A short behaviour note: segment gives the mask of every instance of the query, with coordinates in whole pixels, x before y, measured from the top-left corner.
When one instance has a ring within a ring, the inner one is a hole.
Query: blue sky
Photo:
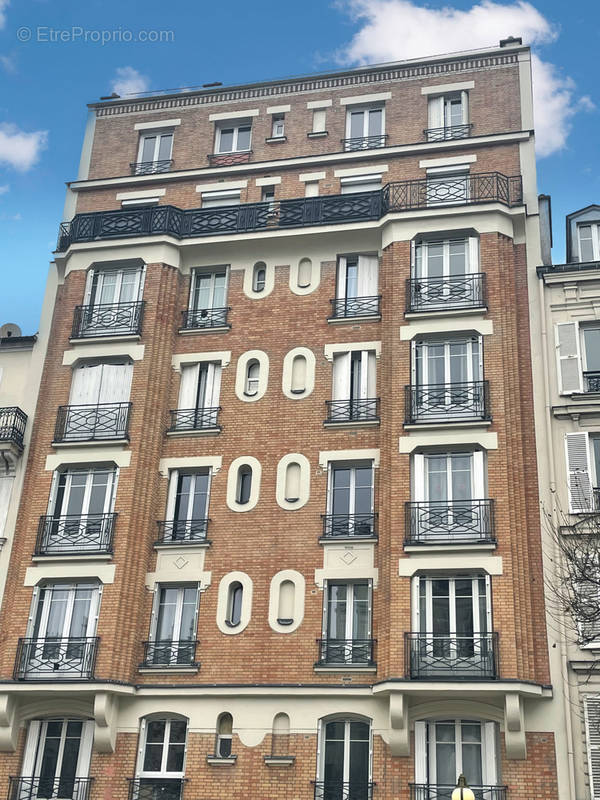
[[[111,0],[0,0],[0,238],[3,256],[0,290],[0,322],[13,321],[29,334],[37,329],[47,268],[62,215],[65,182],[76,177],[88,103],[110,93],[119,79],[127,79],[131,88],[162,89],[197,85],[208,82],[238,83],[493,44],[506,35],[523,35],[539,55],[537,124],[545,156],[538,160],[538,190],[552,194],[556,263],[564,260],[564,214],[600,199],[599,158],[600,99],[597,76],[600,11],[597,0],[579,0],[566,6],[562,0],[527,3],[449,0],[425,3],[415,0],[305,0],[301,3],[235,0],[224,3],[148,0],[143,3]],[[139,31],[172,31],[162,43],[127,41],[129,30],[134,37]],[[97,31],[117,31],[113,41],[100,45]],[[64,40],[49,41],[53,35]]]

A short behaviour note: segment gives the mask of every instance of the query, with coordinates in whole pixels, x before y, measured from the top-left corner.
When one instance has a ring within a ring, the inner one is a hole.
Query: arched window
[[[250,499],[252,482],[252,470],[250,466],[246,464],[244,464],[239,467],[238,472],[236,496],[236,502],[241,505],[248,503]]]
[[[294,612],[295,586],[293,582],[289,580],[285,580],[281,582],[279,589],[278,614],[277,621],[279,625],[291,625],[294,621]]]
[[[179,718],[153,718],[142,720],[142,739],[141,762],[139,766],[139,773],[141,779],[153,777],[182,778],[184,773],[184,766],[187,730],[187,720]]]
[[[277,757],[288,756],[290,749],[289,745],[290,735],[290,723],[289,716],[284,713],[279,713],[274,717],[272,731],[272,744],[271,755]]]
[[[290,503],[298,502],[300,495],[301,465],[296,462],[290,462],[287,466],[285,480],[285,500]]]
[[[300,260],[298,267],[297,282],[299,288],[306,288],[310,285],[312,277],[312,261],[308,258],[304,258]]]
[[[215,753],[216,757],[221,758],[227,758],[231,757],[232,749],[232,733],[233,721],[231,713],[222,713],[217,720],[217,731]]]
[[[319,778],[324,786],[341,786],[349,797],[367,797],[370,793],[368,789],[371,777],[370,772],[370,746],[371,734],[369,722],[354,718],[322,720],[320,749]]]
[[[235,627],[239,625],[241,620],[243,593],[243,585],[238,581],[234,581],[229,585],[228,594],[226,624],[230,627]]]
[[[253,272],[253,278],[252,285],[253,291],[257,293],[261,292],[265,289],[266,277],[266,266],[264,262],[259,261],[254,265]]]
[[[294,394],[303,394],[306,390],[307,366],[307,358],[303,355],[296,355],[292,362],[291,387],[291,392]]]
[[[246,375],[244,393],[248,396],[253,396],[258,393],[260,369],[259,361],[255,359],[252,359],[248,361],[246,368]]]

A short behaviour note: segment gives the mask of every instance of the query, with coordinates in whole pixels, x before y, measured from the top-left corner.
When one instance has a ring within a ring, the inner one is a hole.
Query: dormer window
[[[579,225],[577,230],[578,234],[579,252],[579,260],[583,263],[600,260],[600,223]]]

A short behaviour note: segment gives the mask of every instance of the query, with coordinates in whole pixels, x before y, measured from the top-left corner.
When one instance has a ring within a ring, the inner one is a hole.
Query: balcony
[[[231,327],[228,324],[228,313],[231,309],[228,307],[223,308],[211,308],[207,309],[187,310],[182,312],[182,326],[181,330],[187,331]]]
[[[478,309],[487,307],[487,299],[485,273],[476,273],[467,275],[429,278],[407,279],[406,284],[406,312],[411,313],[460,310],[465,309]]]
[[[583,373],[584,385],[584,391],[590,393],[600,392],[600,372],[596,371],[588,371]]]
[[[41,798],[45,800],[88,800],[93,778],[25,777],[9,777],[8,800],[31,800]]]
[[[168,205],[76,214],[72,221],[61,223],[57,251],[62,253],[73,243],[157,235],[167,235],[179,239],[218,235],[379,220],[387,214],[444,205],[469,205],[494,202],[510,207],[523,205],[521,176],[506,176],[497,172],[435,180],[419,179],[388,184],[379,191],[352,194],[332,195],[212,208],[182,209]]]
[[[54,556],[79,554],[86,555],[112,554],[113,532],[117,514],[113,513],[104,514],[52,516],[40,516],[35,551],[35,556]]]
[[[190,640],[156,640],[143,642],[144,654],[140,667],[146,669],[160,669],[195,668],[199,666],[195,659],[198,641]]]
[[[340,669],[360,667],[375,667],[374,652],[375,639],[353,639],[349,640],[339,639],[318,639],[318,659],[314,666],[321,667],[335,667]]]
[[[190,544],[189,545],[207,543],[207,529],[210,522],[209,518],[198,519],[158,521],[159,537],[155,542],[155,546],[161,546],[174,545],[178,546]]]
[[[467,422],[486,422],[491,420],[489,397],[489,381],[473,381],[460,383],[418,385],[405,387],[405,424]]]
[[[373,789],[376,784],[372,782],[352,781],[353,782],[330,781],[325,782],[321,781],[314,781],[314,800],[372,800],[373,796]]]
[[[60,638],[54,637],[51,638],[23,638],[19,639],[13,679],[23,681],[93,680],[99,637]]]
[[[173,162],[172,158],[163,160],[140,162],[131,163],[130,165],[131,175],[147,175],[165,173],[170,172]]]
[[[144,307],[144,301],[112,304],[84,305],[75,307],[71,336],[72,339],[92,338],[118,336],[141,336]]]
[[[387,133],[378,135],[342,139],[343,151],[355,151],[379,148],[385,147],[387,142],[388,137]]]
[[[406,520],[405,545],[424,545],[428,546],[462,544],[470,545],[495,544],[494,523],[494,502],[490,499],[474,500],[409,502],[405,506]]]
[[[332,311],[330,320],[361,318],[380,319],[380,309],[381,295],[373,296],[348,298],[344,297],[331,299]]]
[[[211,167],[220,166],[218,167],[233,166],[250,162],[252,155],[252,150],[235,152],[225,153],[218,153],[208,154],[207,158]]]
[[[329,425],[355,423],[377,423],[380,421],[379,412],[379,398],[361,398],[344,400],[326,401],[327,413],[325,424]]]
[[[377,533],[376,527],[378,515],[375,512],[371,514],[341,514],[321,515],[323,522],[323,528],[322,539],[349,538],[366,538],[377,539]]]
[[[129,789],[128,800],[183,800],[186,780],[182,778],[136,778],[134,779],[129,779]]]
[[[171,422],[168,431],[170,433],[178,433],[210,431],[220,431],[221,427],[218,423],[218,416],[221,406],[215,407],[188,409],[176,409],[170,411]]]
[[[27,415],[18,407],[4,407],[0,409],[0,450],[3,450],[3,445],[7,445],[10,449],[14,448],[19,454],[23,448],[24,436],[27,420]]]
[[[415,680],[495,680],[498,676],[498,635],[494,633],[466,636],[411,632],[405,634],[406,677]]]
[[[452,793],[456,786],[452,785],[424,784],[409,784],[410,792],[410,800],[451,800]],[[477,786],[469,785],[469,789],[475,794],[475,800],[507,800],[508,795],[506,786]]]
[[[124,440],[129,440],[128,427],[131,407],[132,403],[107,403],[95,405],[59,406],[54,437],[54,443],[75,443],[99,441]]]
[[[426,141],[431,142],[444,141],[444,140],[468,138],[471,134],[472,127],[474,126],[471,123],[457,125],[426,129],[424,130],[424,134]]]

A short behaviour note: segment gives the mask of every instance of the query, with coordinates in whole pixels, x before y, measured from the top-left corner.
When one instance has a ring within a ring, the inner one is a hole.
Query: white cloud
[[[116,76],[112,83],[112,88],[118,95],[122,96],[144,92],[148,90],[149,86],[148,78],[132,67],[118,67],[116,71]]]
[[[6,72],[13,73],[17,72],[15,61],[13,57],[6,55],[0,55],[0,65],[4,68]]]
[[[7,184],[3,184],[5,185],[0,185],[0,195],[2,195],[8,193],[10,189],[10,186]]]
[[[10,166],[20,171],[27,171],[38,161],[41,151],[47,146],[47,131],[37,131],[29,133],[20,130],[16,125],[9,123],[0,123],[0,163]]]
[[[0,0],[0,29],[3,28],[6,22],[6,16],[5,11],[9,4],[9,0]]]
[[[420,6],[410,0],[338,0],[337,6],[362,26],[346,47],[336,53],[338,61],[345,64],[363,64],[423,57],[443,53],[497,45],[500,39],[512,35],[522,37],[524,43],[534,46],[550,43],[558,37],[558,31],[533,5],[523,0],[506,4],[483,0],[465,11],[448,6],[438,9]],[[532,64],[537,154],[545,156],[564,148],[571,126],[570,119],[579,110],[588,110],[594,104],[587,98],[575,98],[575,85],[571,79],[561,75],[557,67],[534,54]]]

